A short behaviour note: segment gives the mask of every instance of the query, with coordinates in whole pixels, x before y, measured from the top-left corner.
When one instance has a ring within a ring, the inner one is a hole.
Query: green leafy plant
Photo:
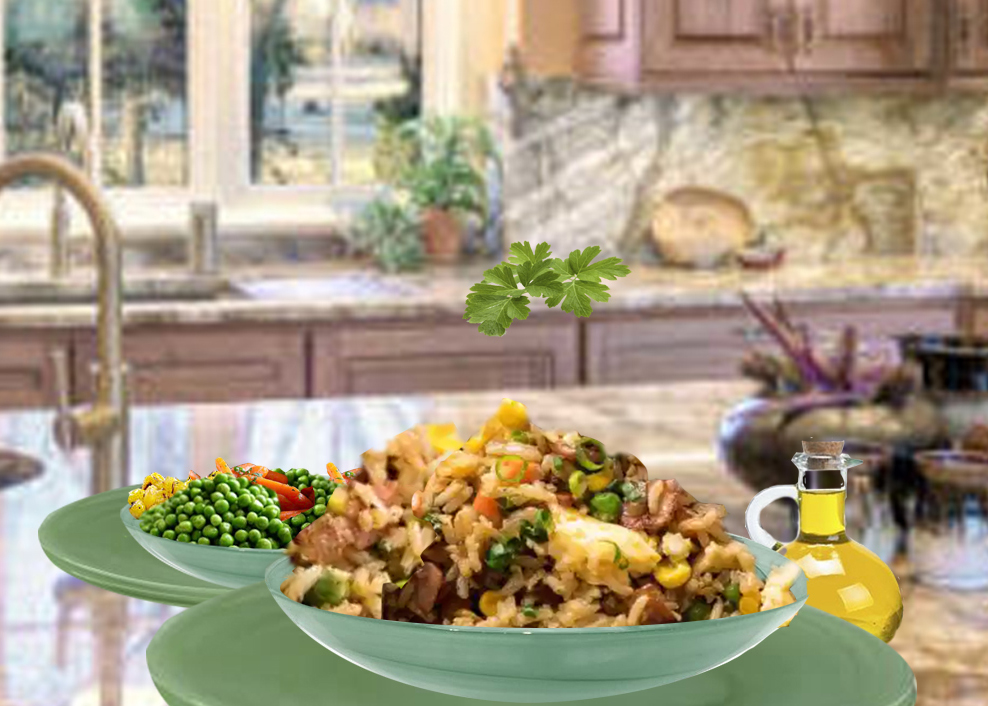
[[[396,163],[388,166],[385,170],[395,175],[395,184],[408,193],[413,202],[421,209],[434,209],[487,219],[489,210],[487,180],[488,170],[492,165],[500,169],[500,160],[492,135],[482,121],[454,116],[434,116],[402,123],[395,139],[405,147],[395,152]]]
[[[601,253],[601,248],[596,246],[572,252],[567,259],[552,258],[551,247],[548,243],[540,243],[534,250],[528,241],[514,244],[509,248],[509,260],[485,272],[484,280],[473,287],[467,297],[465,319],[479,326],[479,331],[489,336],[503,336],[514,321],[527,319],[531,312],[529,307],[532,298],[544,299],[549,309],[561,305],[563,311],[584,318],[593,314],[592,301],[604,303],[610,300],[609,287],[601,283],[602,279],[613,281],[630,274],[630,269],[624,265],[620,258],[613,257],[593,262]]]
[[[359,248],[370,253],[384,270],[392,273],[416,268],[421,265],[424,259],[424,251],[420,230],[420,219],[416,209],[410,205],[400,202],[390,195],[377,199],[369,204],[362,213],[356,224],[355,233],[355,242]]]

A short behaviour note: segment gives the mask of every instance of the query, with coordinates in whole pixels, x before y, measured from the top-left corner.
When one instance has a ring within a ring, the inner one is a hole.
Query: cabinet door
[[[932,69],[932,49],[934,38],[932,0],[793,0],[796,55],[795,66],[801,72],[884,75],[925,73]]]
[[[530,321],[516,325],[504,338],[487,338],[463,322],[422,322],[415,324],[351,324],[315,332],[313,346],[313,394],[319,397],[359,395],[390,395],[511,389],[546,389],[577,384],[579,380],[579,325],[571,322],[541,323]]]
[[[294,399],[307,397],[307,373],[304,332],[300,327],[224,326],[206,329],[195,327],[143,327],[128,329],[124,336],[124,354],[127,365],[130,400],[136,404],[239,402],[266,399]],[[94,391],[93,365],[96,358],[96,351],[92,335],[86,335],[76,345],[76,376],[81,398],[91,399]]]
[[[56,388],[56,374],[51,354],[55,350],[60,350],[69,356],[71,336],[67,333],[6,330],[0,333],[0,410],[53,407],[57,404],[59,392]]]
[[[988,74],[988,0],[955,0],[949,21],[952,59],[954,71],[963,74]]]
[[[637,82],[641,75],[641,29],[642,15],[641,0],[578,0],[581,31],[578,66],[580,75],[593,79],[604,79],[619,82]],[[556,30],[547,26],[544,31],[550,35]]]
[[[783,73],[789,70],[785,54],[787,23],[786,0],[649,0],[644,3],[644,70],[651,74],[715,74],[744,72]]]

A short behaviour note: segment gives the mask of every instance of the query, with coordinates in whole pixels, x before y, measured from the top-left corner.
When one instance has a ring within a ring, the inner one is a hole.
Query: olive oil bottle
[[[843,442],[810,442],[803,442],[803,452],[792,459],[799,470],[798,485],[772,487],[757,495],[746,512],[746,525],[750,535],[755,541],[778,550],[797,563],[807,576],[808,604],[845,620],[888,642],[893,638],[902,620],[903,608],[899,585],[890,568],[865,547],[847,537],[845,527],[847,470],[861,464],[843,454]],[[799,510],[799,533],[796,540],[784,547],[759,525],[762,509],[782,497],[796,500]]]

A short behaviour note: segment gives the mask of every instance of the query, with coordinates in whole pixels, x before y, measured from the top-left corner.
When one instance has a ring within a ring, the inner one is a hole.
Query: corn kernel
[[[174,487],[177,480],[173,477],[169,477],[165,479],[162,489],[165,498],[170,498],[174,493]]]
[[[177,480],[174,484],[173,490],[173,494],[177,494],[189,488],[187,482]]]
[[[508,399],[504,399],[496,414],[496,418],[506,427],[511,430],[518,430],[527,425],[529,421],[526,407],[521,403]]]
[[[745,615],[751,614],[759,612],[759,604],[757,600],[749,596],[746,596],[741,599],[739,606],[740,612]]]
[[[149,477],[153,485],[159,489],[163,488],[165,482],[165,478],[159,473],[152,473]]]
[[[613,482],[614,478],[613,472],[613,468],[611,467],[592,475],[588,475],[588,489],[592,492],[596,493],[602,491]]]
[[[135,489],[129,493],[127,500],[128,504],[132,504],[138,500],[143,500],[144,491],[141,489]]]
[[[327,502],[327,509],[335,515],[344,515],[349,499],[349,491],[343,486],[338,486],[330,497]]]
[[[671,589],[678,588],[686,584],[690,578],[693,570],[687,562],[679,562],[669,563],[663,562],[654,573],[656,579],[664,588]]]
[[[479,607],[481,611],[485,616],[490,617],[497,615],[502,596],[498,592],[492,591],[486,591],[481,597],[479,601]]]
[[[159,488],[153,486],[144,491],[143,502],[146,509],[149,509],[164,502],[164,496],[163,491]]]
[[[144,512],[146,508],[141,500],[137,500],[131,505],[130,510],[131,515],[136,519],[140,519]]]

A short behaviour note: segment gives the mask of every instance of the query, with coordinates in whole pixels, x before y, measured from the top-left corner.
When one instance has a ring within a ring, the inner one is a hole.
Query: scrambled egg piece
[[[598,565],[604,568],[615,568],[635,574],[644,574],[652,572],[662,557],[643,535],[618,525],[600,521],[569,509],[558,508],[553,513],[554,527],[549,540],[549,553],[559,564],[578,572],[589,563]]]

